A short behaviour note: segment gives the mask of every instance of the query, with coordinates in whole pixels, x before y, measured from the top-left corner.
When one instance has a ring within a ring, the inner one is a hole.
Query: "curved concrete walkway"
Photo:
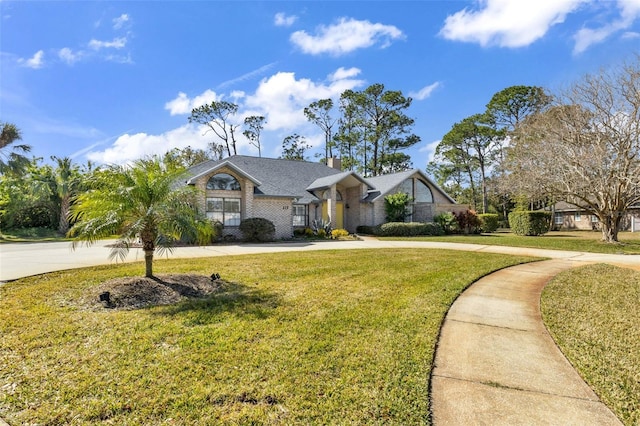
[[[433,425],[622,425],[620,421],[599,399],[573,368],[558,348],[543,324],[540,312],[540,295],[545,284],[558,273],[576,266],[576,262],[564,260],[550,260],[511,267],[486,276],[463,292],[449,310],[441,330],[431,381]]]
[[[435,425],[529,425],[546,424],[569,425],[620,425],[619,421],[584,382],[558,349],[542,323],[539,306],[540,294],[545,284],[558,273],[571,267],[595,263],[606,263],[640,270],[640,256],[602,254],[467,244],[407,241],[382,241],[367,239],[362,241],[224,245],[177,248],[168,258],[206,257],[288,251],[374,249],[395,248],[444,249],[544,257],[552,260],[516,266],[502,270],[481,279],[460,295],[449,311],[443,325],[436,354],[431,385],[433,421]],[[0,244],[0,282],[52,271],[109,263],[107,241],[70,251],[70,243],[14,244]],[[138,250],[133,250],[126,261],[143,260]]]

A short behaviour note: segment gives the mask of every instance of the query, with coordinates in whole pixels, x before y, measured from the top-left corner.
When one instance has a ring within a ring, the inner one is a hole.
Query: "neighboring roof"
[[[321,163],[308,162],[237,155],[216,161],[212,160],[193,166],[187,171],[185,180],[187,184],[192,184],[198,178],[223,168],[228,167],[252,181],[255,186],[255,196],[296,198],[299,203],[305,204],[318,199],[307,191],[307,187],[316,180],[330,176],[342,174],[339,170],[328,167]]]
[[[419,168],[396,173],[367,178],[368,182],[376,189],[370,191],[364,201],[373,202],[387,195],[405,180],[411,177],[417,173],[424,180],[431,186],[437,190],[453,204],[455,204],[455,200],[454,200],[424,173]]]
[[[306,188],[307,191],[313,191],[327,189],[336,184],[341,183],[347,187],[351,187],[361,183],[366,185],[370,190],[375,188],[366,180],[353,171],[346,171],[340,173],[324,177],[317,179]]]

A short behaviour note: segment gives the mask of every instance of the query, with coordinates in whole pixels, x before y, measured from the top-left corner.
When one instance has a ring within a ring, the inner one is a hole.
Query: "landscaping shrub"
[[[551,219],[551,212],[535,211],[514,211],[509,214],[509,223],[512,230],[515,234],[525,236],[539,236],[548,233]]]
[[[338,239],[342,237],[346,237],[349,236],[349,232],[347,230],[343,229],[334,229],[331,233],[331,238],[336,239]]]
[[[478,218],[480,221],[480,228],[482,232],[489,233],[494,232],[498,229],[499,223],[499,214],[478,214]]]
[[[450,212],[444,212],[434,216],[434,222],[440,226],[446,234],[450,234],[454,232],[457,226],[456,218],[454,214]]]
[[[388,222],[380,226],[380,231],[379,235],[384,236],[408,236],[431,235],[442,235],[443,233],[442,229],[439,225],[432,223],[408,222],[409,223],[401,222]]]
[[[255,241],[260,242],[273,241],[275,233],[275,227],[272,222],[264,218],[249,218],[241,221],[239,228],[245,241]]]
[[[314,234],[319,237],[323,238],[331,236],[332,228],[331,221],[319,220],[313,220],[312,225],[312,229]]]
[[[471,210],[466,211],[457,213],[454,213],[457,222],[458,228],[462,233],[467,234],[475,233],[479,232],[480,226],[480,220],[477,215],[475,211]]]
[[[408,214],[407,208],[412,201],[412,198],[407,193],[401,192],[390,195],[384,197],[384,207],[386,215],[386,220],[390,222],[403,222]]]

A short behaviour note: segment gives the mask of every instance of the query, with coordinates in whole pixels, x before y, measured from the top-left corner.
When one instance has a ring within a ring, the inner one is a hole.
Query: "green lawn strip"
[[[68,241],[68,239],[60,235],[57,231],[47,228],[29,228],[25,229],[17,229],[7,230],[0,232],[0,244],[5,243],[36,242]]]
[[[13,424],[93,424],[101,422],[134,425],[159,424],[171,420],[176,424],[415,424],[428,422],[428,382],[438,330],[449,305],[468,284],[490,272],[532,258],[450,251],[401,249],[312,252],[157,261],[156,274],[217,272],[232,284],[227,291],[204,300],[191,300],[176,305],[129,311],[87,311],[73,305],[91,287],[116,276],[141,275],[145,269],[141,263],[96,267],[26,278],[0,287],[0,416]]]
[[[592,265],[564,272],[552,280],[543,291],[541,306],[545,324],[563,352],[601,399],[627,425],[640,425],[640,272],[606,265]]]
[[[600,241],[601,233],[589,231],[571,231],[569,232],[550,232],[544,235],[534,237],[520,236],[507,232],[477,235],[455,235],[401,238],[397,237],[384,237],[379,239],[443,242],[520,247],[586,252],[615,254],[640,254],[640,233],[622,232],[619,235],[620,244],[608,244]]]

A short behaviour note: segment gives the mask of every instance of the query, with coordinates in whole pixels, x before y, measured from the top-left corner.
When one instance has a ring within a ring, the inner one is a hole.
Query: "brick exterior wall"
[[[293,229],[292,225],[293,219],[292,200],[287,198],[264,198],[260,197],[253,200],[254,206],[254,217],[259,217],[267,219],[273,223],[276,229],[275,239],[283,239],[292,237],[293,233]]]
[[[204,212],[206,212],[206,199],[212,197],[237,198],[241,200],[241,219],[256,217],[263,217],[273,222],[276,229],[276,233],[275,237],[279,239],[292,237],[292,200],[287,198],[254,198],[254,184],[249,180],[239,175],[229,168],[221,168],[213,173],[200,178],[195,182],[195,186],[204,194],[198,207]],[[206,189],[207,183],[212,176],[221,173],[226,173],[236,178],[241,186],[241,191],[211,190]],[[223,229],[223,236],[231,235],[237,238],[242,237],[238,227],[230,227],[228,226]]]

